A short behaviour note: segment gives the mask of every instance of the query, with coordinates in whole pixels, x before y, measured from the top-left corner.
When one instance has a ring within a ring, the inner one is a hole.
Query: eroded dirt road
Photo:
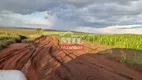
[[[9,70],[13,69],[20,70],[27,76],[28,80],[142,80],[142,74],[135,71],[129,68],[123,64],[120,64],[110,60],[101,55],[93,54],[86,53],[86,51],[70,51],[60,50],[58,44],[58,39],[55,37],[41,36],[43,37],[41,37],[30,43],[19,43],[10,45],[9,47],[0,52],[0,69],[3,70]]]

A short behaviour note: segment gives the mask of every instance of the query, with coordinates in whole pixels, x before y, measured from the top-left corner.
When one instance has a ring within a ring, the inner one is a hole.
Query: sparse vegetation
[[[10,28],[0,28],[0,50],[1,50],[9,45],[9,44],[14,43],[20,40],[20,37],[17,35],[21,35],[26,36],[30,38],[30,35],[36,34],[36,31],[28,29],[24,29]]]
[[[30,29],[16,28],[7,28],[1,27],[0,30],[0,49],[2,49],[6,47],[10,44],[13,43],[15,43],[17,39],[19,39],[18,35],[22,35],[27,37],[29,38],[21,41],[24,42],[29,42],[36,38],[41,36],[42,35],[53,35],[58,36],[58,34],[64,33],[60,31],[54,31],[50,30],[52,31],[48,30],[45,31],[41,28],[34,29]]]
[[[111,59],[118,61],[118,62],[128,64],[128,66],[133,67],[135,67],[137,69],[142,70],[141,65],[142,67],[142,50],[131,49],[121,48],[111,48],[113,49],[109,49],[104,51],[102,51],[98,53],[106,56]]]
[[[18,35],[17,37],[15,36],[11,36],[5,37],[7,36],[1,36],[0,39],[0,50],[6,47],[8,47],[6,46],[12,43],[14,43],[19,40],[19,39]]]

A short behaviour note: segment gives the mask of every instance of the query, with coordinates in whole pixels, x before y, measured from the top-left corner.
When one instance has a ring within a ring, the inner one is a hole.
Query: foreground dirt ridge
[[[72,51],[60,50],[58,44],[59,46],[59,41],[56,37],[50,36],[42,36],[32,41],[34,42],[28,43],[12,44],[7,48],[0,52],[0,69],[3,70],[9,70],[13,69],[20,70],[27,76],[28,80],[142,80],[142,74],[130,69],[123,64],[120,64],[113,61],[108,60],[108,59],[101,55],[85,53],[87,52],[83,50],[81,51]]]

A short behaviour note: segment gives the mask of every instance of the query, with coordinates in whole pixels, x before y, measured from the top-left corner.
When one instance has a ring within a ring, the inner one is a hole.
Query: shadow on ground
[[[70,61],[65,63],[56,69],[53,75],[54,75],[51,80],[85,80],[141,80],[142,78],[140,75],[142,75],[142,70],[142,68],[138,66],[136,66],[137,70],[141,70],[140,71],[137,71],[133,68],[128,67],[127,64],[123,64],[119,62],[120,61],[112,58],[120,58],[122,53],[123,53],[127,54],[128,60],[128,61],[132,62],[133,60],[137,62],[138,63],[142,62],[142,61],[138,61],[142,59],[142,58],[137,58],[137,56],[142,56],[142,51],[138,50],[131,49],[117,48],[113,48],[111,49],[107,49],[109,50],[102,51],[96,54],[90,53],[88,53],[81,55]],[[135,64],[137,63],[132,63]]]

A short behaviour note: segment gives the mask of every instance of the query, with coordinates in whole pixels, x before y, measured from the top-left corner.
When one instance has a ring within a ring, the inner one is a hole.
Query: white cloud
[[[52,21],[48,20],[51,18],[47,19],[43,18],[46,16],[44,16],[45,12],[37,12],[25,15],[20,14],[11,12],[9,11],[1,11],[0,14],[0,18],[1,16],[0,21],[0,25],[12,26],[23,27],[29,27],[27,26],[31,27],[32,24],[34,28],[35,25],[35,27],[39,27],[50,28],[52,25]]]
[[[94,33],[107,34],[142,34],[142,27],[139,26],[142,26],[142,25],[122,25],[120,26],[110,26],[102,28],[98,28],[86,27],[78,27],[75,29],[73,30],[78,31],[85,32]],[[137,28],[138,27],[140,28]]]

